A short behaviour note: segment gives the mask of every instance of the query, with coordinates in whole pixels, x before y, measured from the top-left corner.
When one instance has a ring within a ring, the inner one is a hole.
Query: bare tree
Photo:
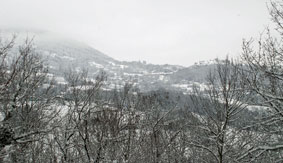
[[[29,153],[31,145],[36,145],[36,143],[39,140],[53,129],[52,123],[57,111],[53,108],[51,106],[53,100],[52,91],[53,84],[46,79],[47,70],[44,66],[38,54],[34,50],[32,44],[32,40],[27,39],[23,45],[19,47],[18,53],[15,53],[14,47],[14,37],[11,41],[5,44],[1,41],[0,54],[1,61],[0,70],[1,75],[0,80],[0,112],[2,117],[1,126],[1,139],[0,147],[1,153],[5,154],[0,156],[13,162],[22,161],[27,162],[33,158],[27,159],[26,157]],[[45,84],[45,88],[41,87]]]
[[[242,152],[242,151],[246,151],[245,146],[248,146],[251,140],[251,135],[243,129],[243,124],[239,121],[241,116],[241,112],[246,108],[248,99],[244,90],[244,85],[242,82],[239,70],[240,65],[226,59],[224,62],[218,63],[217,68],[209,74],[205,88],[195,88],[194,92],[191,96],[191,104],[188,106],[191,108],[187,114],[189,130],[187,131],[188,139],[187,141],[188,145],[192,147],[191,152],[193,154],[192,159],[199,162],[211,162],[211,161],[220,163],[225,162],[237,162],[237,159]]]
[[[246,67],[243,70],[243,80],[247,83],[249,92],[255,96],[252,105],[257,105],[264,109],[265,115],[261,117],[258,121],[254,123],[254,126],[260,126],[258,133],[260,133],[267,136],[268,138],[252,147],[242,158],[246,158],[251,157],[255,160],[259,160],[263,157],[270,158],[269,162],[279,162],[283,159],[282,155],[283,145],[281,142],[282,138],[282,119],[283,115],[282,113],[283,87],[282,60],[283,62],[282,34],[283,6],[281,1],[276,1],[270,3],[269,9],[272,19],[276,26],[276,30],[280,34],[272,36],[270,29],[266,29],[266,32],[262,34],[257,44],[255,44],[253,40],[243,40],[243,52],[242,59]]]

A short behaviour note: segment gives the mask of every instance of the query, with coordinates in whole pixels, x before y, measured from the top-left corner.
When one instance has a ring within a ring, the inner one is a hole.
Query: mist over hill
[[[48,31],[40,30],[5,29],[1,31],[1,36],[8,38],[15,34],[19,44],[25,40],[26,38],[33,39],[34,46],[36,50],[46,62],[49,67],[49,71],[54,75],[58,82],[62,83],[66,82],[64,79],[64,73],[71,70],[79,72],[87,70],[89,76],[94,78],[100,71],[105,71],[108,77],[108,88],[112,89],[116,87],[121,87],[126,83],[131,83],[143,91],[149,91],[164,88],[171,90],[181,91],[187,93],[191,91],[193,85],[201,85],[209,71],[214,67],[215,61],[200,62],[189,67],[185,67],[177,65],[171,65],[167,64],[161,65],[150,64],[143,61],[120,61],[112,58],[100,51],[86,44]]]

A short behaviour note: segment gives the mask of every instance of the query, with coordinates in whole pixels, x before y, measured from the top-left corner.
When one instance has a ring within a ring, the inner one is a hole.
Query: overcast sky
[[[112,57],[119,60],[144,60],[151,63],[162,64],[168,63],[188,66],[200,60],[206,60],[213,59],[217,57],[223,58],[228,54],[231,56],[239,55],[241,51],[241,42],[243,38],[257,37],[267,25],[271,25],[270,19],[267,8],[267,0],[0,0],[0,28],[14,27],[33,28],[47,30],[63,34],[84,42]]]

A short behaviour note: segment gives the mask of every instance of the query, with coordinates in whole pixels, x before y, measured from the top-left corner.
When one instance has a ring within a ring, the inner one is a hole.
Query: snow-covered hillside
[[[61,84],[64,83],[62,79],[64,77],[64,73],[71,70],[76,71],[80,71],[87,70],[90,77],[95,77],[100,71],[105,71],[108,77],[108,88],[119,87],[128,82],[134,84],[143,91],[148,91],[163,88],[185,92],[189,92],[194,84],[199,85],[203,82],[206,75],[213,66],[215,62],[211,61],[206,64],[199,64],[188,67],[184,67],[176,65],[159,65],[149,64],[139,61],[128,62],[116,60],[108,56],[84,43],[67,38],[50,32],[37,30],[39,31],[3,30],[0,35],[7,37],[15,33],[17,34],[17,40],[23,41],[27,35],[31,38],[33,38],[35,48],[47,63],[49,67],[50,73],[54,74]]]

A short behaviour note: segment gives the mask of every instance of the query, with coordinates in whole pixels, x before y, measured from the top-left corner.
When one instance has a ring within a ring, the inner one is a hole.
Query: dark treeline
[[[268,28],[257,43],[252,40],[244,41],[242,46],[243,52],[238,60],[227,59],[218,63],[211,71],[207,77],[203,87],[195,86],[191,94],[187,95],[162,89],[156,91],[142,92],[131,84],[126,84],[122,89],[104,90],[108,75],[103,72],[100,73],[91,81],[87,72],[66,71],[65,76],[66,84],[59,84],[53,78],[49,76],[48,69],[33,47],[32,41],[27,39],[15,55],[15,38],[0,41],[0,162],[31,162],[35,163],[46,162],[72,162],[76,163],[83,162],[95,163],[104,162],[147,162],[151,163],[176,162],[208,163],[213,162],[223,163],[234,162],[274,163],[283,161],[283,51],[282,47],[283,21],[283,10],[281,2],[271,2],[269,9],[273,21],[277,26],[278,37],[272,36]]]

